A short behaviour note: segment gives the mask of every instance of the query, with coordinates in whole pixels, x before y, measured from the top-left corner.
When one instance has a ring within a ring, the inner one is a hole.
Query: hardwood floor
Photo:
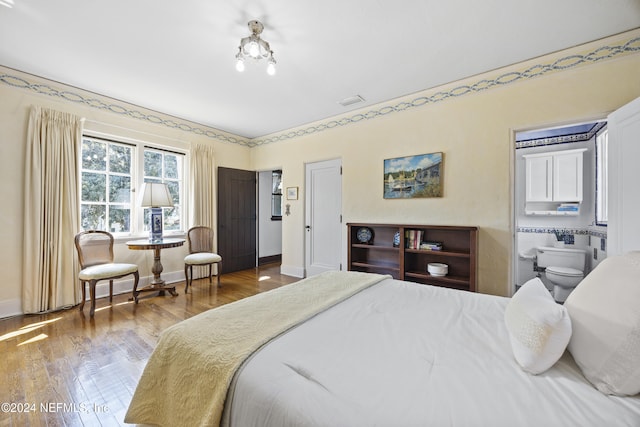
[[[216,288],[215,278],[210,286],[207,278],[194,281],[188,295],[184,295],[184,282],[177,283],[178,297],[148,295],[141,297],[138,305],[128,301],[130,294],[114,296],[111,306],[106,298],[97,300],[95,317],[91,320],[86,304],[84,317],[76,307],[68,310],[42,315],[21,316],[0,320],[0,426],[120,426],[142,371],[162,331],[173,324],[215,307],[297,281],[297,278],[281,275],[277,264],[269,264],[254,269],[221,275],[221,288]]]

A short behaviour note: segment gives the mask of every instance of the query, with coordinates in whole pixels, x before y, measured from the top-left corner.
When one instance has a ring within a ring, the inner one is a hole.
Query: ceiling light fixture
[[[269,43],[259,37],[264,28],[263,24],[256,20],[253,20],[247,23],[252,34],[250,36],[242,38],[240,42],[239,50],[236,56],[236,68],[239,72],[243,72],[245,68],[244,60],[248,59],[259,60],[264,58],[267,59],[267,73],[270,75],[274,75],[276,70],[275,67],[276,62],[273,56],[273,52],[270,48]]]

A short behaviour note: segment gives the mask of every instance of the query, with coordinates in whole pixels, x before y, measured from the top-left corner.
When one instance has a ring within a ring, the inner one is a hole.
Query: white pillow
[[[625,395],[634,395],[640,393],[640,251],[606,258],[584,279],[568,297],[565,304],[571,318],[574,332],[569,344],[568,349],[585,376],[597,389],[606,394]]]
[[[556,303],[543,283],[539,278],[534,278],[525,283],[515,294],[508,303],[505,313],[505,322],[509,334],[514,357],[522,369],[532,374],[539,374],[547,370],[557,362],[564,352],[571,336],[571,321],[566,309],[562,306]]]

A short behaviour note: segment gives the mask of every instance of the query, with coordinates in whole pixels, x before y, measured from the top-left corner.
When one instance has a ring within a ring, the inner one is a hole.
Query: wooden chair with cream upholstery
[[[193,266],[209,266],[209,283],[212,283],[212,268],[213,264],[217,264],[217,286],[220,287],[220,277],[222,270],[222,257],[213,252],[213,240],[214,234],[212,228],[205,226],[194,226],[188,230],[187,238],[189,249],[189,254],[184,258],[185,266],[185,278],[186,282],[185,289],[185,295],[193,279]]]
[[[93,230],[89,230],[78,233],[75,237],[75,244],[77,251],[81,268],[79,273],[79,277],[82,289],[82,300],[79,308],[82,313],[84,307],[86,296],[86,284],[89,283],[91,304],[90,315],[93,318],[95,310],[95,290],[97,282],[104,280],[109,280],[109,302],[112,303],[113,291],[113,280],[132,274],[134,277],[134,289],[136,288],[139,280],[138,266],[134,264],[122,263],[114,263],[113,247],[114,241],[113,236],[109,233],[105,231]]]

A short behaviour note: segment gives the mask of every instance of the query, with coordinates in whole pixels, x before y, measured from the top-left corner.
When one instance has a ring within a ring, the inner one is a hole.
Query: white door
[[[640,192],[638,188],[640,181],[640,170],[638,163],[640,156],[640,97],[609,115],[608,120],[609,137],[607,170],[609,182],[608,189],[608,242],[607,255],[617,255],[633,250],[640,250]]]
[[[342,257],[341,191],[342,182],[341,175],[341,159],[305,164],[305,224],[306,228],[305,237],[305,260],[306,278],[326,271],[339,270]]]

